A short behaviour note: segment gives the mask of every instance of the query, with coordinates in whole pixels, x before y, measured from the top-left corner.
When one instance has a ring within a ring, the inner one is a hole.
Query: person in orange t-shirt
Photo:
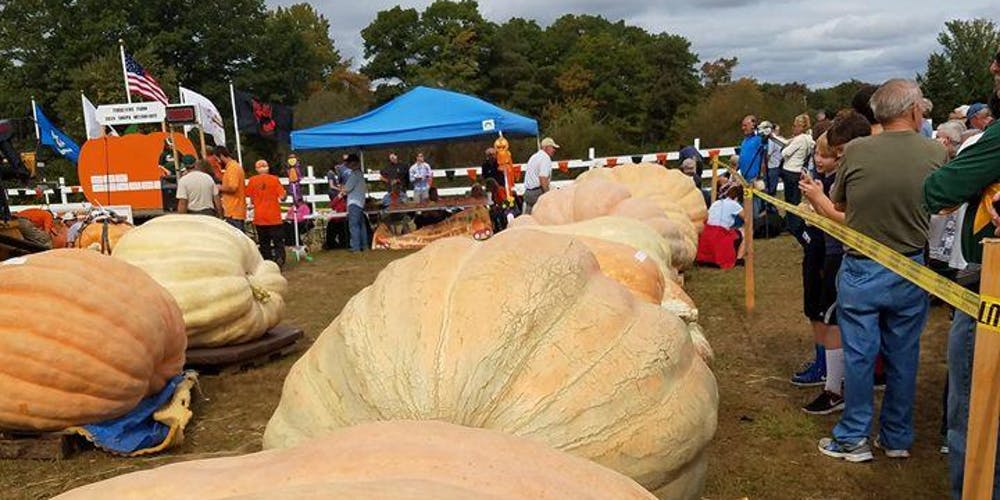
[[[253,223],[257,233],[260,252],[264,258],[282,265],[285,260],[284,238],[280,203],[286,195],[285,190],[276,176],[269,174],[269,166],[266,160],[258,160],[255,165],[255,169],[258,175],[251,177],[246,188],[246,193],[250,198],[254,208],[254,216]]]
[[[220,188],[221,198],[225,221],[242,232],[245,228],[245,222],[247,209],[245,188],[246,183],[245,174],[242,166],[231,157],[227,147],[219,146],[214,149],[215,156],[225,167]]]

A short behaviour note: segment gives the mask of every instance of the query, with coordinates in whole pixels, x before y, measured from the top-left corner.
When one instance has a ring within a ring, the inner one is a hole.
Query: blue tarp
[[[450,91],[423,87],[416,88],[377,108],[357,117],[292,132],[291,142],[293,150],[350,148],[393,145],[408,143],[421,143],[486,135],[495,135],[500,132],[507,136],[538,136],[538,126],[535,120],[515,114],[475,97]]]
[[[178,385],[185,379],[185,374],[174,376],[159,393],[145,398],[129,413],[121,417],[99,423],[82,426],[90,440],[97,446],[115,453],[128,455],[138,450],[154,447],[164,441],[170,432],[170,427],[153,419],[153,414],[162,406],[171,399]]]

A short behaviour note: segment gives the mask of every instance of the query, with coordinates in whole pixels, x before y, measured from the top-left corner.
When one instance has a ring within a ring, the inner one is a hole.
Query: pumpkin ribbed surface
[[[218,218],[200,215],[168,215],[153,219],[125,235],[114,249],[113,256],[134,264],[147,272],[175,297],[183,313],[190,347],[229,345],[256,339],[281,321],[285,306],[283,297],[288,285],[276,264],[262,258],[253,240]]]
[[[545,193],[536,204],[531,215],[518,217],[515,221],[524,219],[524,223],[534,222],[541,225],[562,225],[586,221],[605,216],[624,217],[641,221],[670,243],[672,257],[671,265],[677,269],[684,269],[693,264],[697,246],[697,230],[685,214],[676,209],[668,211],[650,199],[632,196],[625,185],[611,179],[596,177],[586,182],[577,182],[567,187]]]
[[[679,280],[677,272],[672,266],[672,248],[668,241],[658,235],[651,227],[644,223],[631,218],[615,216],[600,217],[579,222],[556,225],[541,225],[531,216],[523,216],[515,219],[509,230],[529,229],[554,234],[560,234],[578,237],[589,237],[630,246],[637,251],[641,251],[656,264],[665,280],[674,281]]]
[[[643,163],[624,165],[613,168],[596,168],[583,173],[576,179],[576,183],[584,183],[596,178],[610,179],[620,183],[627,187],[632,196],[638,198],[647,198],[655,202],[665,211],[679,211],[685,213],[700,234],[707,216],[707,208],[702,194],[690,177],[675,169],[668,169],[656,164]]]
[[[496,432],[430,421],[396,421],[365,424],[341,430],[294,448],[266,451],[243,456],[191,461],[128,474],[73,490],[56,498],[63,499],[171,499],[181,497],[209,500],[227,498],[270,498],[293,499],[307,498],[400,500],[407,499],[461,500],[472,499],[556,499],[633,500],[653,498],[645,490],[628,478],[591,462],[552,449],[542,444]]]
[[[703,451],[715,430],[718,399],[715,378],[695,351],[683,320],[659,307],[636,300],[630,291],[602,274],[597,260],[580,241],[566,236],[519,230],[503,232],[484,243],[462,238],[441,239],[421,251],[389,264],[373,284],[352,298],[340,314],[289,372],[278,408],[265,429],[264,448],[294,446],[338,428],[370,421],[405,419],[430,419],[497,430],[533,439],[624,473],[649,489],[676,498],[692,498],[699,492],[704,472]]]
[[[168,379],[182,371],[186,341],[180,310],[168,292],[137,267],[91,251],[76,249],[60,249],[9,260],[0,265],[0,319],[0,428],[27,430],[54,430],[111,419],[127,413],[144,397],[160,391]]]

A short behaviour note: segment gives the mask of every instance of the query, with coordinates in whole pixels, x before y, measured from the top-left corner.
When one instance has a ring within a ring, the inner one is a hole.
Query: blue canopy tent
[[[450,91],[425,87],[417,87],[412,90],[375,109],[356,117],[291,132],[291,144],[293,150],[357,148],[450,140],[502,133],[511,137],[538,136],[538,126],[536,120],[515,114],[475,97]]]

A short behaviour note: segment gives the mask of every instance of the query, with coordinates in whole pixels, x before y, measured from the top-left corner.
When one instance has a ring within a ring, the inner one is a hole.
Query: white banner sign
[[[163,121],[165,117],[165,108],[164,104],[157,102],[144,102],[140,103],[107,105],[98,106],[97,111],[97,118],[100,124],[105,125],[122,125],[146,123],[158,123]]]

